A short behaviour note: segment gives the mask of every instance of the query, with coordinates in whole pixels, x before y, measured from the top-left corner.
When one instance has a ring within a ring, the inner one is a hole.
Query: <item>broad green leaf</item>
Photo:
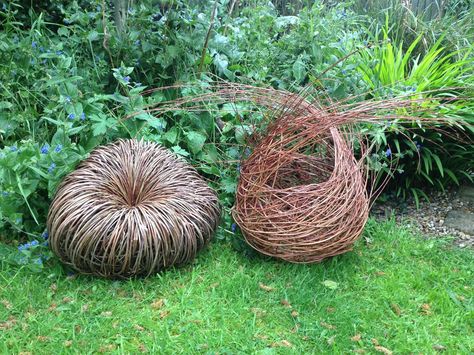
[[[293,75],[295,79],[299,82],[301,82],[304,78],[306,75],[306,65],[300,56],[294,63],[292,69]]]
[[[189,156],[189,153],[185,150],[181,148],[182,147],[176,145],[171,148],[173,152],[174,152],[179,155],[184,156]]]
[[[178,134],[178,130],[175,125],[174,127],[173,127],[165,133],[163,134],[162,138],[172,144],[175,144],[177,140]]]
[[[188,146],[192,153],[196,154],[200,152],[201,151],[206,140],[206,136],[198,132],[192,131],[186,133],[187,143]]]

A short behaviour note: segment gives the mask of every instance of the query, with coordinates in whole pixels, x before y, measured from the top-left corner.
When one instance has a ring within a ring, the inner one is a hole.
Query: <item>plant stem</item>
[[[198,69],[198,73],[201,73],[204,63],[206,53],[210,36],[214,21],[218,3],[217,0],[214,3],[214,4],[210,20],[210,22],[206,37],[201,56],[200,64]]]

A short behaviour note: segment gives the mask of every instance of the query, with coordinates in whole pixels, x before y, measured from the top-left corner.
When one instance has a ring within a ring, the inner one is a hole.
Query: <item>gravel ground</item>
[[[474,199],[472,195],[474,187],[466,186],[459,189],[454,189],[448,190],[444,193],[440,192],[435,192],[428,194],[430,201],[420,200],[420,206],[418,210],[412,197],[406,201],[402,202],[392,199],[386,202],[377,202],[372,209],[371,215],[378,219],[385,219],[394,216],[398,222],[408,226],[413,227],[418,230],[424,235],[428,237],[451,236],[455,237],[454,243],[461,248],[469,248],[474,249],[474,206]]]

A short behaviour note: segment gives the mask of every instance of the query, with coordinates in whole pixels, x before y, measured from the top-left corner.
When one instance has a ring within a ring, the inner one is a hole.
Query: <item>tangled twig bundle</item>
[[[64,179],[55,196],[48,215],[48,228],[51,248],[65,263],[82,272],[109,277],[126,277],[134,275],[147,275],[175,265],[185,264],[194,258],[197,253],[209,240],[218,225],[220,209],[217,197],[192,167],[155,143],[132,140],[121,140],[116,143],[98,148],[73,172]]]
[[[354,125],[363,122],[381,123],[393,119],[410,122],[416,121],[430,124],[449,121],[443,118],[422,119],[430,99],[408,97],[377,101],[370,100],[357,103],[341,102],[324,104],[307,93],[297,95],[284,91],[221,82],[209,87],[209,92],[192,97],[186,97],[147,108],[148,112],[161,113],[180,109],[201,110],[224,103],[244,101],[266,108],[272,121],[257,141],[250,156],[241,163],[240,175],[233,215],[249,244],[262,253],[292,262],[307,263],[318,262],[328,257],[343,253],[351,249],[355,241],[361,234],[368,217],[371,197],[377,194],[365,162],[373,147],[367,146],[363,135],[355,132]],[[354,150],[355,143],[358,147],[357,159]]]

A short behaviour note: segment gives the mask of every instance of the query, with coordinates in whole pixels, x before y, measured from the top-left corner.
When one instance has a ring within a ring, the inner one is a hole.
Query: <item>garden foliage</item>
[[[225,80],[251,83],[298,91],[306,85],[315,87],[322,98],[358,100],[373,97],[381,99],[398,95],[435,96],[441,101],[451,95],[462,95],[465,100],[443,106],[445,116],[473,121],[474,104],[472,98],[473,79],[472,26],[466,19],[471,8],[462,6],[462,11],[448,11],[439,23],[416,17],[401,23],[394,7],[381,12],[383,17],[370,15],[370,9],[356,7],[354,3],[323,1],[306,6],[302,1],[292,9],[265,1],[244,2],[230,12],[232,1],[217,1],[216,16],[212,16],[214,2],[162,1],[141,1],[128,8],[120,32],[114,22],[113,3],[96,0],[37,2],[31,9],[27,1],[2,2],[0,13],[0,238],[15,246],[28,240],[34,242],[19,247],[21,256],[17,261],[36,260],[36,267],[41,267],[48,204],[62,178],[97,146],[122,137],[138,137],[159,142],[192,162],[217,190],[224,206],[229,209],[233,205],[239,161],[244,154],[246,140],[258,115],[251,117],[227,110],[197,113],[184,111],[157,117],[147,113],[127,118],[145,105],[194,93],[196,89],[173,89],[142,95],[149,88],[200,81],[200,90],[205,90],[212,73]],[[418,197],[428,185],[440,188],[472,177],[474,154],[472,145],[465,144],[473,135],[469,127],[452,131],[447,135],[438,130],[426,130],[415,125],[408,127],[397,122],[388,122],[383,126],[364,126],[377,148],[374,157],[379,162],[378,169],[386,169],[390,156],[398,159],[395,188],[399,195],[412,194]],[[455,34],[444,31],[443,25],[452,21],[462,24]],[[223,231],[231,228],[230,216],[226,214]],[[418,24],[409,32],[403,26],[413,26],[413,19]]]

